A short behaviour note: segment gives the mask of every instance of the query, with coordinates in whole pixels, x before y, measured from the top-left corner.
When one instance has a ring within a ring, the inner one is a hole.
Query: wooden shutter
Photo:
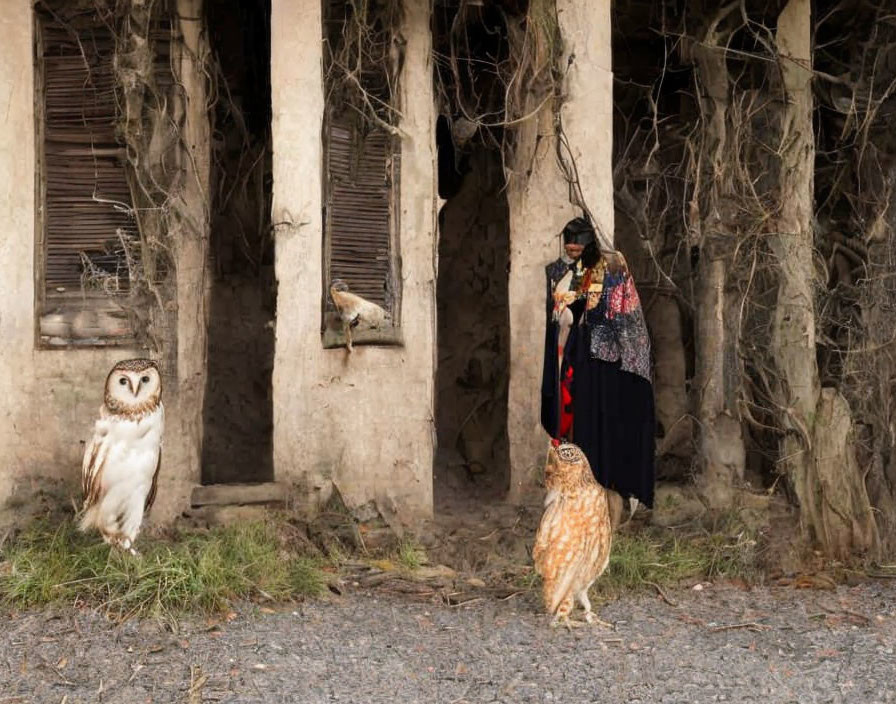
[[[46,240],[45,285],[51,290],[57,287],[79,289],[81,282],[81,251],[96,259],[97,264],[121,276],[123,285],[127,286],[127,265],[114,254],[119,247],[117,233],[120,229],[125,237],[136,237],[135,223],[128,213],[130,198],[123,162],[123,150],[115,138],[116,108],[112,62],[113,41],[110,32],[99,26],[75,36],[57,22],[45,18],[41,31],[44,86],[44,153]]]
[[[79,3],[57,3],[36,5],[36,113],[39,148],[39,197],[41,204],[40,243],[36,257],[41,304],[40,333],[42,342],[50,344],[110,344],[131,342],[132,332],[124,309],[118,304],[128,293],[130,282],[125,246],[136,257],[139,234],[131,208],[131,198],[126,173],[124,148],[116,133],[119,112],[113,68],[114,37],[105,17]],[[160,25],[156,37],[159,64],[168,62],[170,24]]]
[[[350,290],[378,304],[394,315],[393,246],[395,236],[397,186],[400,167],[400,158],[392,136],[383,129],[375,129],[364,135],[350,119],[336,119],[328,121],[327,138],[327,176],[326,229],[328,246],[329,280],[342,279],[349,285]]]
[[[333,305],[329,295],[330,283],[336,279],[344,280],[351,291],[381,306],[391,315],[390,329],[363,338],[367,343],[390,344],[400,341],[398,330],[400,306],[399,208],[401,140],[386,127],[398,114],[392,110],[395,75],[388,29],[382,25],[388,13],[380,0],[374,0],[364,8],[368,21],[378,17],[361,39],[346,30],[347,24],[356,21],[352,14],[360,9],[353,4],[335,0],[323,0],[324,71],[327,95],[323,127],[324,217],[324,346],[340,345],[341,325],[334,324]],[[353,43],[349,52],[364,51],[364,68],[350,81],[334,56],[345,48],[346,35],[354,37],[350,41],[366,43],[362,48]],[[354,81],[359,81],[369,102],[363,108]],[[377,110],[376,120],[367,114],[372,104]]]

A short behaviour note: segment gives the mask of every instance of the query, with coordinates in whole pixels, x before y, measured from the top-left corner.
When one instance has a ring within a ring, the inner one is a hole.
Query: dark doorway
[[[272,432],[273,426],[272,383],[276,289],[270,221],[272,176],[271,170],[270,0],[218,0],[206,4],[206,18],[213,59],[211,122],[212,126],[212,163],[211,284],[207,372],[208,378],[204,409],[203,483],[263,482],[273,480]]]
[[[509,370],[509,309],[508,305],[509,215],[502,155],[503,139],[503,93],[495,68],[507,53],[506,27],[501,9],[456,2],[437,2],[434,10],[433,35],[436,59],[436,85],[440,100],[437,134],[439,194],[446,202],[439,214],[439,258],[437,290],[438,368],[436,383],[436,422],[438,447],[434,480],[436,511],[449,511],[458,502],[500,500],[509,488],[509,449],[507,431],[507,409]]]

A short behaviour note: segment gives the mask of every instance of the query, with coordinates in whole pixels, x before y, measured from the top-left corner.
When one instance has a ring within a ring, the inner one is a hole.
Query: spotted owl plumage
[[[97,529],[107,543],[136,555],[134,544],[142,524],[144,513],[150,509],[155,499],[161,459],[161,448],[164,425],[164,408],[161,401],[161,378],[156,362],[145,359],[131,359],[117,363],[110,372],[105,383],[104,402],[100,409],[100,417],[95,423],[93,436],[86,446],[82,466],[83,511],[79,524],[81,530]]]
[[[581,449],[569,442],[549,448],[545,472],[546,489],[545,508],[536,536],[533,554],[536,572],[542,577],[544,605],[553,618],[552,624],[574,625],[569,618],[576,600],[583,607],[585,620],[590,623],[595,620],[588,596],[588,590],[608,565],[612,541],[612,531],[606,491],[595,479],[587,459]]]

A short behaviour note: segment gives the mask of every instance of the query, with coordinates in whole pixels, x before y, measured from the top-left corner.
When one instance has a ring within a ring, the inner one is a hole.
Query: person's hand
[[[567,291],[569,292],[554,292],[553,297],[555,306],[559,305],[566,306],[575,301],[576,297],[576,292]]]

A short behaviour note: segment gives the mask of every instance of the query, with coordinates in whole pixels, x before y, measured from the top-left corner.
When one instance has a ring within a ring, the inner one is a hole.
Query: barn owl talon
[[[597,618],[592,612],[586,612],[584,616],[586,622],[589,624],[610,629],[615,630],[615,625]]]
[[[595,615],[592,611],[590,600],[588,596],[588,588],[579,593],[576,597],[583,609],[584,613],[583,617],[586,623],[613,629],[615,627],[611,624],[603,621],[595,616]]]
[[[140,554],[133,545],[129,538],[125,538],[119,542],[118,545],[123,551],[131,555],[136,557],[140,555]]]
[[[576,628],[579,628],[585,625],[584,623],[576,620],[570,619],[568,615],[556,616],[550,623],[551,627],[556,628],[561,626],[565,627],[570,631]]]

